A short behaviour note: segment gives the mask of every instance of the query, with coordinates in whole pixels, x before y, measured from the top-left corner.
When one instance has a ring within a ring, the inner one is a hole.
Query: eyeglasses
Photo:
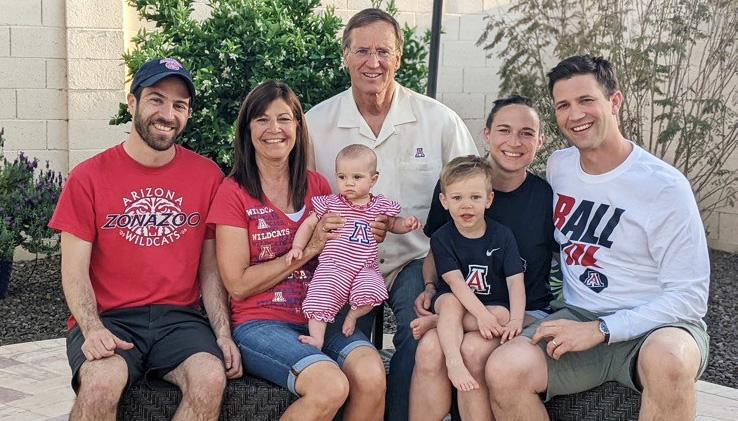
[[[350,51],[350,53],[354,55],[358,58],[362,60],[367,60],[370,56],[375,55],[379,61],[386,62],[394,55],[394,51],[382,48],[377,49],[373,51],[367,48],[358,48]]]

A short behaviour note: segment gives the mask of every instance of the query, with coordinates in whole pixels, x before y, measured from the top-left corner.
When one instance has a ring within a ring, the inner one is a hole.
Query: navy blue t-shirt
[[[485,215],[511,229],[515,237],[520,255],[527,262],[524,276],[526,288],[526,310],[536,310],[546,308],[553,299],[549,284],[549,275],[551,268],[552,251],[558,251],[558,247],[553,238],[554,229],[552,216],[553,192],[547,182],[529,171],[525,180],[517,189],[510,192],[494,191],[495,195],[492,206],[486,210]],[[451,220],[449,213],[442,206],[438,197],[440,192],[440,184],[437,184],[432,198],[430,210],[423,230],[429,238],[439,228]]]
[[[503,225],[486,217],[486,231],[482,237],[473,239],[464,237],[458,230],[452,220],[433,233],[430,241],[438,276],[454,270],[460,270],[468,285],[484,305],[502,305],[509,308],[509,297],[506,280],[507,277],[524,272],[523,262],[519,255],[516,242],[511,230]],[[452,291],[450,287],[444,280],[439,278],[438,282],[437,295]]]

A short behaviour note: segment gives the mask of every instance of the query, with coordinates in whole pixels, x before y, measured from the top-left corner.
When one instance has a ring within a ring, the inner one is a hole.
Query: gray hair
[[[369,8],[363,10],[352,16],[346,25],[343,32],[342,43],[343,50],[349,49],[351,42],[350,34],[352,30],[361,27],[366,26],[375,22],[386,22],[393,26],[396,42],[396,48],[398,53],[402,54],[404,43],[404,38],[402,30],[396,19],[388,13],[380,9],[374,8]]]

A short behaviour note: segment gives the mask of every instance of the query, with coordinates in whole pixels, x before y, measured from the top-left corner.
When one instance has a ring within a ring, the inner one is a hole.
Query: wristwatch
[[[608,327],[605,321],[601,319],[597,319],[599,320],[599,329],[600,333],[604,336],[604,343],[608,344],[610,339],[610,332]]]

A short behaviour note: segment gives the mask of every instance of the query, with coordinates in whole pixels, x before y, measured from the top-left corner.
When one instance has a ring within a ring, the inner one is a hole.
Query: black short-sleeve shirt
[[[523,262],[519,255],[515,239],[510,229],[490,219],[486,219],[487,227],[482,237],[472,239],[464,237],[458,230],[452,220],[433,233],[430,241],[437,272],[439,277],[453,270],[460,270],[466,282],[483,304],[488,305],[503,305],[509,308],[509,296],[507,287],[506,278],[524,272]],[[450,286],[441,279],[438,283],[438,294],[451,292]]]
[[[519,253],[525,262],[526,310],[538,310],[546,307],[554,297],[551,293],[549,283],[549,276],[551,265],[552,251],[558,248],[553,238],[554,227],[552,218],[553,194],[552,189],[546,181],[529,172],[524,182],[516,190],[509,192],[494,191],[495,195],[493,203],[485,212],[485,216],[510,228],[517,242]],[[449,213],[442,206],[438,197],[440,192],[440,184],[436,184],[428,217],[424,229],[425,234],[429,237],[438,229],[451,220]]]

